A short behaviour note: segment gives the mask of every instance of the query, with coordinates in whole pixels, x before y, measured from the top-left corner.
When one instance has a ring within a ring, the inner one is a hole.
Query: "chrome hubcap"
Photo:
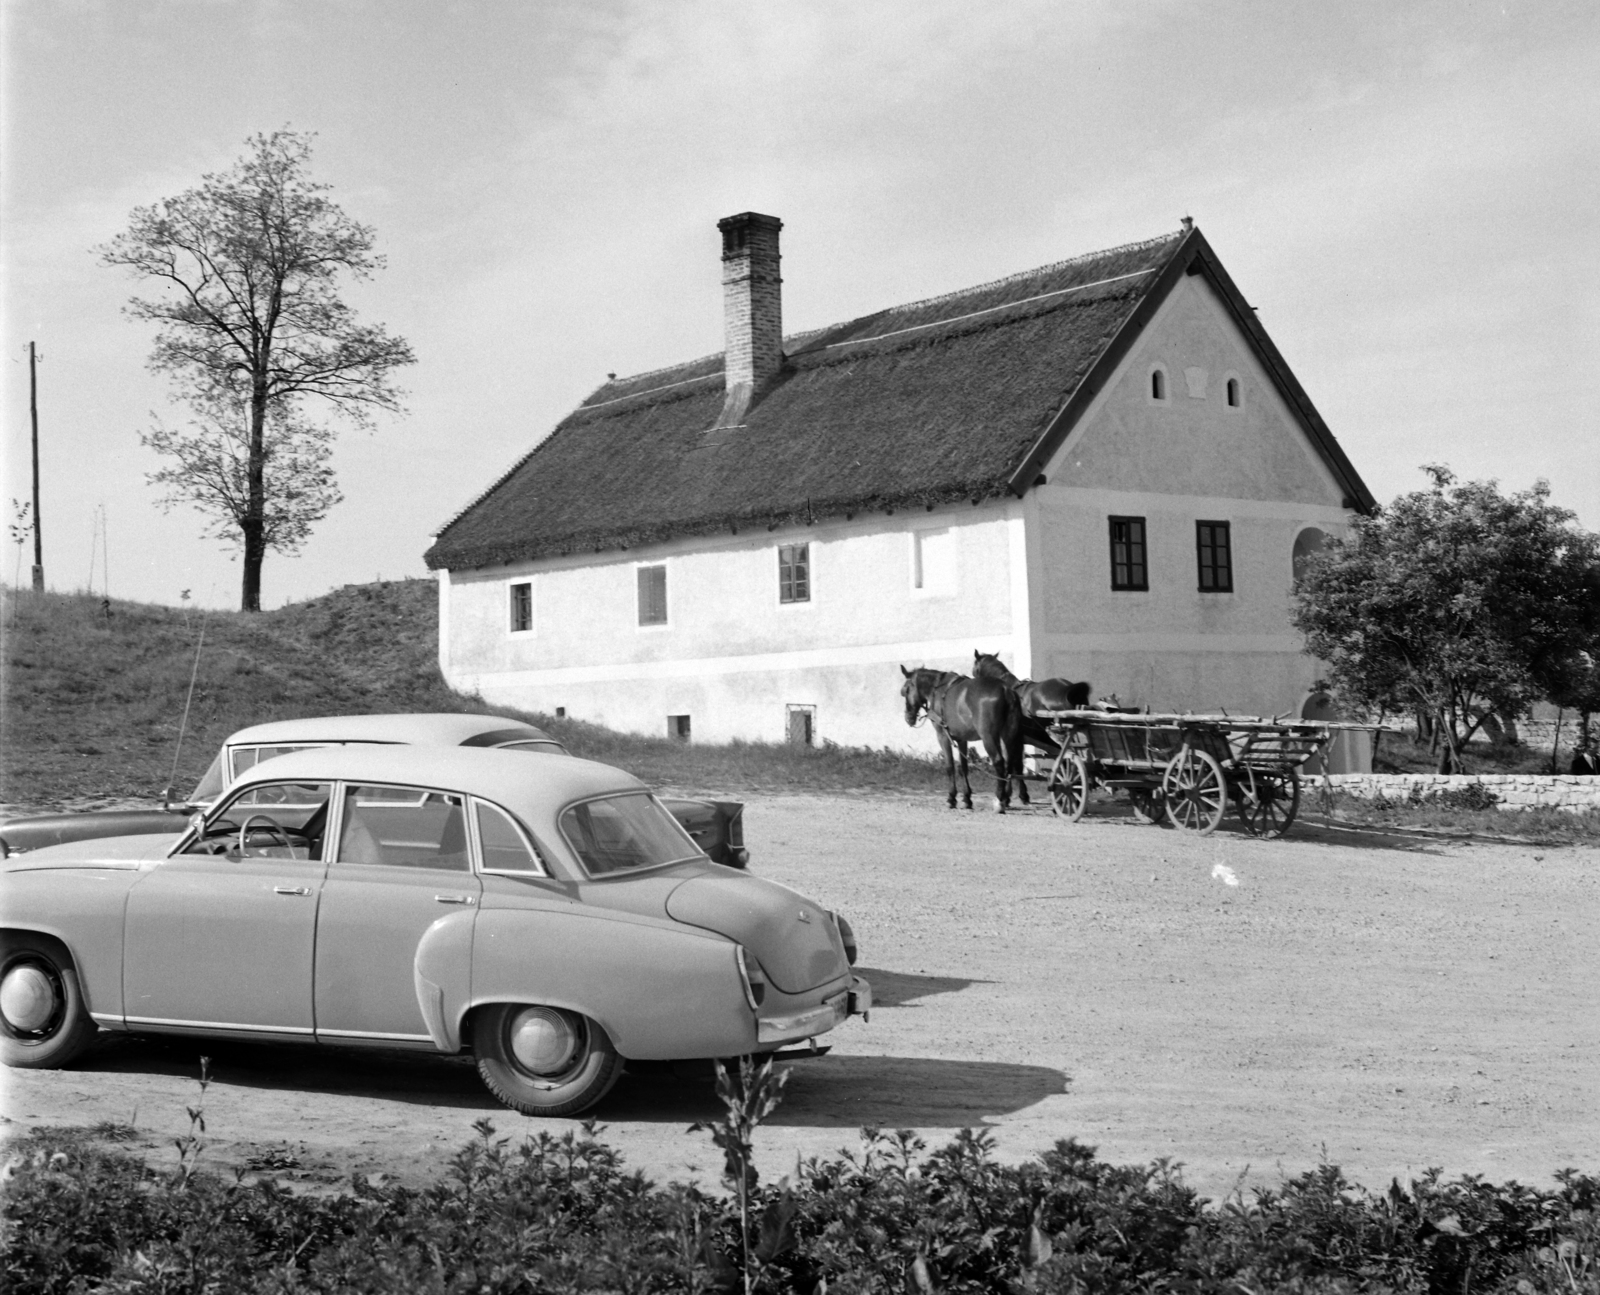
[[[511,1053],[520,1067],[533,1075],[548,1076],[559,1074],[571,1065],[581,1045],[580,1035],[570,1018],[564,1013],[546,1007],[527,1007],[519,1011],[510,1023],[509,1040]]]
[[[36,1032],[42,1030],[56,1013],[59,1001],[55,983],[45,971],[36,965],[26,964],[12,968],[0,984],[0,1014],[13,1029],[22,1032]]]

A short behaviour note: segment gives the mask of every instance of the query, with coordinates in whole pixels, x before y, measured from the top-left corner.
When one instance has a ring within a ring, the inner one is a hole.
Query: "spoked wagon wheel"
[[[1209,834],[1221,823],[1227,804],[1227,784],[1220,764],[1207,752],[1186,745],[1167,765],[1163,773],[1161,789],[1168,818],[1177,828]]]
[[[1052,769],[1047,786],[1055,813],[1072,821],[1080,821],[1086,809],[1089,787],[1088,771],[1083,759],[1073,752],[1064,750]]]
[[[1158,796],[1157,789],[1148,787],[1136,787],[1129,790],[1133,818],[1138,822],[1144,824],[1154,824],[1158,822],[1162,813],[1161,805]]]
[[[1254,835],[1269,839],[1283,837],[1295,819],[1300,801],[1300,782],[1297,770],[1292,768],[1284,772],[1254,769],[1244,766],[1237,781],[1239,793],[1237,809],[1246,829]]]

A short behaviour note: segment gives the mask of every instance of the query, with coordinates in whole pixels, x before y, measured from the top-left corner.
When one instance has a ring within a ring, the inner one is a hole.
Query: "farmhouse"
[[[1196,226],[786,338],[781,329],[779,219],[747,212],[721,221],[726,353],[606,383],[439,532],[425,559],[440,579],[440,664],[450,683],[504,704],[676,737],[927,746],[903,724],[900,664],[970,670],[974,649],[999,652],[1019,676],[1090,679],[1097,695],[1157,708],[1300,714],[1318,673],[1288,621],[1295,562],[1374,500]]]

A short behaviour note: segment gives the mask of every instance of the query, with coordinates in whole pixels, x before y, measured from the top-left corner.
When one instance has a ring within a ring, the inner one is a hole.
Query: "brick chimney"
[[[749,407],[778,372],[783,363],[779,234],[783,223],[775,217],[747,211],[718,221],[723,240],[722,256],[725,316],[725,403],[717,427],[740,426]]]

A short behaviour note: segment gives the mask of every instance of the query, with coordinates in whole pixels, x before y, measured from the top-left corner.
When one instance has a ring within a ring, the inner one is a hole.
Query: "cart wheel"
[[[1086,809],[1089,787],[1088,771],[1082,759],[1072,751],[1065,751],[1052,768],[1048,788],[1054,812],[1072,821],[1080,821]]]
[[[1269,840],[1284,836],[1295,819],[1300,801],[1300,782],[1297,769],[1290,769],[1285,772],[1251,770],[1247,768],[1241,772],[1249,775],[1248,782],[1241,777],[1239,785],[1238,813],[1247,831]]]
[[[1144,824],[1153,824],[1159,822],[1161,815],[1161,809],[1157,801],[1157,794],[1154,788],[1137,787],[1130,790],[1129,794],[1132,807],[1132,816],[1138,822]]]
[[[1186,746],[1166,766],[1162,779],[1162,790],[1166,814],[1175,827],[1209,834],[1221,823],[1227,804],[1227,784],[1220,764],[1207,752]]]

